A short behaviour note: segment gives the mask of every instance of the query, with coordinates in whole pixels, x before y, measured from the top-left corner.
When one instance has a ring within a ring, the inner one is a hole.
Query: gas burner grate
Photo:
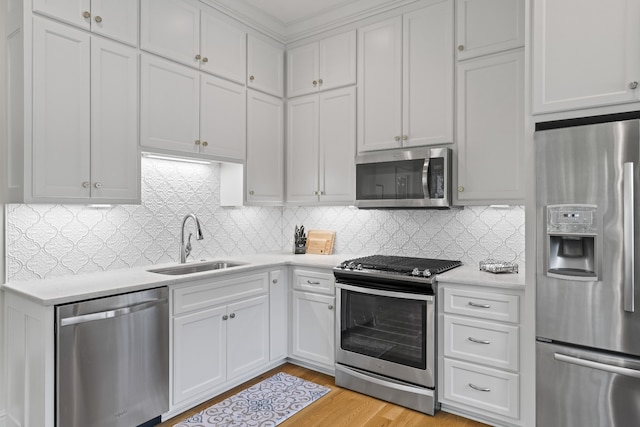
[[[377,255],[373,255],[345,261],[343,264],[361,264],[363,269],[386,271],[394,271],[404,273],[409,273],[416,268],[420,270],[429,269],[434,274],[439,274],[462,265],[462,262],[457,260],[448,260],[424,258],[399,256]]]

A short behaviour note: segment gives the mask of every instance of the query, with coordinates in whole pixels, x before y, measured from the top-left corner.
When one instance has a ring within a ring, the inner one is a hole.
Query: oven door
[[[435,353],[434,296],[374,289],[341,283],[336,283],[337,293],[336,304],[338,316],[336,323],[336,363],[341,364],[371,372],[424,387],[435,388]]]

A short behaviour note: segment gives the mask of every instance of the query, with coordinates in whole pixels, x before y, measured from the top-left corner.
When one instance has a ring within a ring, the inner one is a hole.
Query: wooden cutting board
[[[323,254],[327,255],[332,253],[336,232],[329,230],[309,230],[307,234],[306,253],[309,254]]]

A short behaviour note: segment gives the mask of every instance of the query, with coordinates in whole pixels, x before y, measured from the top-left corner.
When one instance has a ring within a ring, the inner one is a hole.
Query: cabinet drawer
[[[444,288],[444,312],[447,313],[459,314],[493,320],[515,323],[519,323],[519,296],[508,294],[502,294],[490,292],[481,292],[471,291],[464,289],[458,289]]]
[[[519,370],[519,327],[491,322],[444,315],[444,355],[472,362],[481,363],[502,369]]]
[[[444,398],[493,413],[514,418],[519,418],[519,375],[444,358]]]
[[[295,289],[334,295],[335,293],[335,280],[333,274],[328,272],[296,269],[293,272],[293,288]]]
[[[192,285],[173,289],[173,314],[175,315],[217,305],[223,303],[234,300],[268,293],[268,273],[257,274],[217,280],[211,279],[196,282]]]

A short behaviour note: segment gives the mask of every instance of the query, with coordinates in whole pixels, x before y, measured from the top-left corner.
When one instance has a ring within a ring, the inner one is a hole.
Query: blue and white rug
[[[173,426],[176,427],[215,427],[238,426],[254,426],[267,427],[276,426],[330,391],[330,389],[312,382],[281,372],[236,394]]]

